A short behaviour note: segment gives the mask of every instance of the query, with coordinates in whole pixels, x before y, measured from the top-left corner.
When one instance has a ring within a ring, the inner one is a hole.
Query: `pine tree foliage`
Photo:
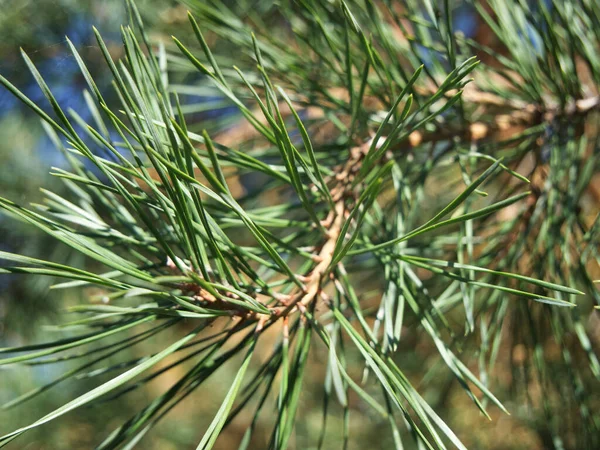
[[[344,449],[350,438],[350,395],[388,424],[395,448],[467,448],[426,399],[424,392],[440,373],[451,374],[485,419],[491,409],[508,410],[494,393],[493,373],[501,353],[516,345],[526,349],[527,368],[512,371],[525,388],[533,379],[540,385],[545,421],[541,428],[555,448],[598,448],[600,420],[590,392],[598,388],[600,369],[590,322],[600,298],[593,279],[597,277],[599,217],[590,200],[599,165],[596,110],[600,103],[600,6],[592,0],[495,0],[471,2],[491,35],[486,44],[453,30],[453,1],[327,1],[235,2],[188,0],[190,27],[168,44],[152,45],[135,5],[129,4],[131,25],[122,29],[124,57],[115,62],[97,30],[97,42],[113,75],[119,105],[109,105],[73,44],[69,44],[89,88],[87,96],[94,121],[85,125],[76,113],[63,110],[27,55],[22,55],[52,108],[52,114],[30,100],[2,76],[1,83],[40,116],[50,137],[69,161],[70,169],[51,169],[64,182],[68,195],[46,192],[45,204],[25,207],[0,197],[1,209],[88,257],[84,267],[2,252],[2,272],[64,278],[54,289],[101,288],[102,295],[82,299],[66,338],[18,348],[2,348],[1,366],[80,362],[47,385],[10,401],[12,407],[90,371],[112,374],[105,382],[0,439],[0,447],[33,429],[80,408],[124,396],[178,366],[186,367],[177,381],[97,445],[99,449],[134,448],[168,412],[186,398],[200,395],[207,379],[237,367],[221,405],[199,439],[198,449],[212,448],[220,434],[244,410],[253,418],[239,448],[290,448],[312,353],[325,355],[323,429],[314,431],[314,446],[323,446],[328,414],[344,414]],[[404,338],[425,335],[439,354],[440,365],[423,369],[423,387],[410,381],[397,354]],[[189,95],[208,93],[237,108],[242,125],[216,115],[198,130],[191,116],[208,108],[185,101]],[[127,350],[154,337],[163,345],[145,356],[129,360]],[[252,434],[262,416],[273,417],[269,442],[257,442]],[[559,362],[549,364],[544,353],[549,341],[560,347]],[[175,342],[160,340],[161,332],[186,329]],[[201,76],[202,83],[178,82],[190,76]],[[275,329],[276,343],[265,337]]]

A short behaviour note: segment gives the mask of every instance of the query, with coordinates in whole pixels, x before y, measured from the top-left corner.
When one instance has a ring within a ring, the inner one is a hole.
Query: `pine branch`
[[[269,447],[284,449],[291,440],[311,353],[325,350],[325,418],[330,398],[336,397],[345,416],[344,441],[349,442],[350,390],[388,423],[397,448],[406,435],[420,448],[466,447],[421,393],[438,374],[451,374],[471,402],[487,417],[507,409],[493,393],[491,376],[508,329],[535,348],[532,366],[547,382],[539,384],[546,400],[567,390],[577,396],[586,431],[599,431],[583,386],[592,385],[589,375],[572,367],[573,355],[580,354],[594,380],[600,379],[600,363],[580,315],[583,290],[600,305],[591,269],[600,263],[597,241],[599,221],[582,217],[586,193],[599,166],[598,140],[581,131],[598,109],[600,16],[591,2],[509,2],[475,2],[479,14],[503,48],[491,49],[455,33],[450,2],[330,2],[308,1],[257,5],[258,10],[209,1],[189,1],[201,19],[188,15],[195,44],[179,41],[155,55],[135,4],[128,2],[134,28],[123,28],[124,59],[115,62],[97,31],[98,44],[112,74],[118,108],[112,108],[73,45],[69,45],[87,83],[94,123],[64,110],[27,54],[22,55],[53,110],[51,115],[1,76],[0,82],[44,121],[49,137],[65,155],[72,168],[52,171],[65,182],[65,194],[46,191],[44,204],[25,207],[0,197],[0,208],[83,255],[90,264],[83,267],[0,251],[1,272],[65,278],[55,289],[98,288],[101,293],[72,309],[79,316],[65,327],[89,331],[47,343],[0,349],[0,365],[47,364],[89,356],[100,367],[96,373],[83,365],[8,403],[11,407],[79,374],[107,374],[108,380],[30,424],[0,438],[0,447],[30,430],[81,407],[123,397],[171,369],[179,368],[177,381],[104,439],[99,448],[136,445],[170,410],[240,358],[232,382],[197,448],[210,449],[225,426],[245,408],[256,408],[241,448],[249,448],[264,405],[276,405]],[[243,123],[232,129],[230,117],[195,123],[186,96],[208,94],[222,104],[235,106]],[[425,341],[442,363],[429,370],[418,390],[410,382],[414,375],[401,358],[409,328],[410,347]],[[550,374],[542,356],[545,343],[558,342],[567,376]],[[127,356],[127,348],[152,336],[161,348]],[[198,84],[169,84],[178,77],[201,80]],[[165,330],[187,329],[171,343]],[[486,54],[493,63],[479,63],[474,53]],[[356,381],[359,364],[364,364],[363,382]],[[267,347],[267,361],[253,356]],[[265,330],[276,330],[274,346]],[[108,358],[120,354],[119,364]]]

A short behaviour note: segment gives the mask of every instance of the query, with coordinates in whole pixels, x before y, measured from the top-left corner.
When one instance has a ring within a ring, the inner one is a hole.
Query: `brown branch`
[[[319,253],[313,256],[316,265],[306,274],[297,276],[304,284],[303,288],[299,288],[294,293],[285,295],[276,293],[272,297],[284,306],[270,307],[271,315],[263,314],[247,310],[235,304],[227,302],[226,298],[217,298],[198,285],[189,283],[180,284],[180,288],[193,294],[198,301],[208,302],[212,308],[228,311],[232,317],[237,317],[243,320],[253,320],[257,321],[256,331],[259,332],[281,318],[286,318],[291,314],[299,310],[303,311],[322,295],[321,289],[323,280],[327,277],[334,255],[335,246],[340,237],[344,222],[349,214],[349,209],[359,187],[353,188],[354,177],[370,147],[371,140],[350,149],[350,156],[346,162],[334,169],[335,175],[326,179],[334,204],[334,209],[330,211],[328,217],[321,222],[325,230],[323,243],[315,248],[320,248]],[[178,270],[176,264],[169,259],[166,264],[168,268],[174,271]],[[186,269],[194,270],[186,265]]]
[[[297,276],[305,285],[291,294],[286,295],[275,293],[272,297],[283,306],[270,307],[271,315],[250,312],[224,299],[218,299],[197,285],[197,299],[210,302],[214,308],[229,311],[232,316],[247,320],[257,320],[256,332],[259,332],[281,318],[287,319],[289,315],[299,310],[303,311],[319,298],[324,296],[321,290],[333,262],[335,246],[339,239],[356,191],[352,186],[355,174],[359,169],[372,142],[366,142],[350,149],[348,161],[334,169],[335,175],[328,178],[327,183],[334,201],[334,208],[322,223],[325,230],[323,242],[315,248],[321,248],[313,258],[316,264],[307,274]],[[488,106],[518,108],[509,113],[496,115],[490,123],[477,122],[469,124],[466,128],[441,130],[431,133],[414,132],[409,135],[408,142],[409,146],[416,146],[422,143],[461,137],[471,140],[479,140],[489,137],[494,131],[504,131],[512,126],[521,125],[531,125],[537,122],[554,120],[558,117],[563,117],[584,114],[600,107],[600,96],[575,101],[563,108],[554,106],[543,109],[538,106],[503,99],[492,94],[479,92],[467,94],[468,99]],[[232,146],[237,141],[257,137],[254,131],[244,127],[228,136],[223,136],[218,140]],[[315,108],[308,108],[309,118],[318,118],[323,116],[322,110]],[[285,105],[281,105],[282,113],[285,117],[291,113]]]
[[[330,190],[336,206],[324,223],[327,230],[326,239],[316,259],[318,263],[308,276],[307,284],[303,294],[297,300],[302,307],[308,306],[319,294],[322,280],[326,276],[334,257],[334,250],[341,233],[346,217],[349,213],[347,206],[347,199],[355,197],[352,186],[353,179],[369,149],[371,143],[369,141],[359,146],[353,147],[350,151],[350,157],[346,163],[340,166],[335,171],[336,175],[329,180],[334,181],[334,185]]]
[[[321,286],[321,281],[325,275],[333,259],[335,246],[340,234],[344,222],[345,210],[344,199],[340,199],[335,205],[335,210],[334,217],[330,226],[327,231],[327,239],[323,245],[320,252],[316,258],[318,263],[309,275],[304,292],[298,302],[305,307],[309,305],[318,294]]]
[[[469,124],[463,128],[452,128],[426,133],[415,131],[409,135],[408,142],[412,148],[424,143],[440,141],[458,137],[471,141],[477,141],[490,137],[497,132],[508,133],[511,129],[516,130],[521,126],[529,126],[544,122],[551,122],[560,117],[566,118],[585,114],[600,108],[600,96],[595,96],[571,102],[564,107],[558,105],[544,106],[509,100],[503,102],[501,98],[485,92],[471,92],[467,95],[465,90],[463,97],[474,103],[512,108],[521,107],[505,114],[497,114],[487,123],[479,121]]]

